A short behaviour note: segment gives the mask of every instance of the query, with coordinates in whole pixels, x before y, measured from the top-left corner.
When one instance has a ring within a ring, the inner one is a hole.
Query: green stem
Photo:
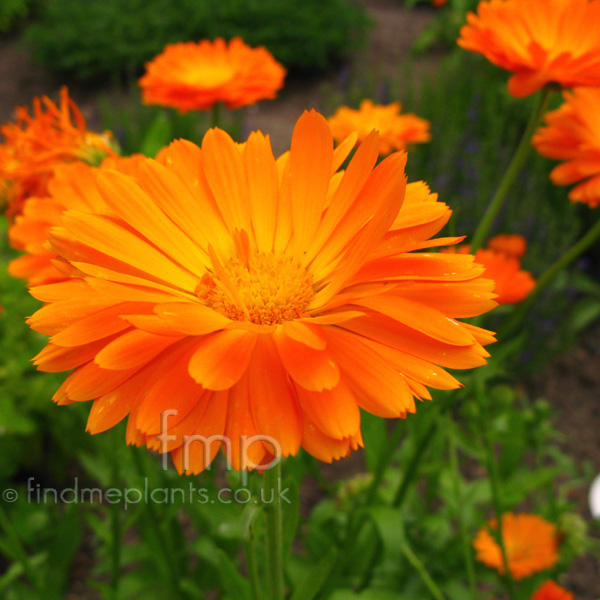
[[[283,556],[283,542],[282,509],[279,499],[279,489],[281,478],[281,460],[276,465],[264,472],[263,502],[270,502],[265,505],[266,521],[266,568],[271,600],[284,600]]]
[[[392,502],[392,506],[396,508],[400,508],[404,501],[406,495],[423,456],[428,447],[430,442],[433,437],[438,426],[438,415],[434,415],[434,417],[426,431],[421,437],[408,465],[403,471],[403,477],[400,485],[396,493]]]
[[[473,236],[471,243],[471,253],[475,252],[483,243],[495,218],[500,210],[509,191],[524,163],[531,148],[530,141],[537,126],[543,115],[553,88],[547,85],[541,90],[535,107],[531,115],[518,147],[488,207]]]
[[[222,105],[219,101],[213,105],[212,110],[211,127],[222,128]]]
[[[406,543],[402,543],[401,548],[404,555],[413,568],[416,570],[422,581],[433,597],[437,600],[445,600],[445,598],[441,591],[437,586],[427,571],[423,563]]]
[[[0,504],[0,528],[4,531],[12,546],[11,550],[36,591],[36,597],[42,598],[41,587],[35,570],[32,566],[24,546],[17,532],[14,528],[10,520],[1,503]]]
[[[496,530],[490,529],[491,534],[495,537],[501,551],[504,570],[504,575],[503,580],[510,599],[515,600],[517,598],[515,590],[514,581],[509,566],[508,558],[503,536],[502,523],[503,510],[501,498],[501,490],[500,477],[497,466],[495,454],[492,442],[488,433],[489,429],[485,423],[482,408],[485,404],[485,391],[482,380],[475,378],[475,388],[477,401],[475,405],[476,410],[479,433],[482,440],[486,455],[486,466],[490,479],[490,483],[492,495],[492,502],[497,525]]]
[[[249,540],[245,542],[244,547],[247,573],[250,581],[251,589],[251,594],[252,600],[262,600],[264,597],[261,587],[260,579],[256,557],[255,536],[251,532]]]
[[[113,503],[110,510],[111,530],[111,572],[110,587],[113,600],[117,600],[120,577],[121,551],[121,520],[120,507],[118,503]],[[119,465],[118,449],[120,440],[117,440],[118,430],[114,428],[111,432],[112,455],[111,476],[113,486],[118,488],[120,484]]]
[[[522,321],[531,306],[544,289],[568,266],[573,262],[595,242],[600,238],[600,218],[593,227],[561,257],[543,273],[537,282],[536,286],[526,299],[522,302],[500,330],[498,335],[498,339],[503,339],[512,334]]]
[[[461,478],[456,442],[454,438],[452,423],[448,415],[447,420],[448,443],[449,445],[450,463],[453,474],[455,503],[457,507],[456,516],[458,523],[462,549],[468,579],[470,594],[472,600],[477,600],[476,580],[474,564],[470,541],[468,537],[462,508],[463,501],[459,486],[459,482]]]
[[[144,531],[148,537],[153,550],[153,554],[157,568],[168,585],[171,591],[171,597],[174,599],[185,598],[179,586],[179,575],[176,571],[177,560],[175,558],[174,550],[170,541],[163,533],[160,527],[160,519],[157,514],[151,499],[147,501],[143,500],[140,504],[142,509],[145,513],[144,523],[145,527]],[[143,481],[147,481],[147,473],[141,455],[140,449],[134,448],[132,452],[137,469]]]

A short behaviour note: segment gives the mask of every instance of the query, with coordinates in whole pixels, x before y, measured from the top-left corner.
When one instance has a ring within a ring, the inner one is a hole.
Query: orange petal
[[[231,388],[243,375],[249,363],[257,337],[256,333],[238,329],[221,331],[208,336],[199,342],[196,351],[189,362],[189,374],[206,389],[217,390],[223,390]]]
[[[317,350],[295,340],[287,335],[282,327],[278,327],[273,336],[281,360],[285,368],[293,379],[304,388],[313,391],[321,391],[325,389],[331,389],[338,384],[340,377],[339,368],[328,349],[322,350]]]

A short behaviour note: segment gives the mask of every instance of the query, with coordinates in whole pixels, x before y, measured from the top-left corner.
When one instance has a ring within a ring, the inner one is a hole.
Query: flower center
[[[184,71],[184,79],[188,84],[205,88],[211,88],[223,85],[233,78],[234,72],[230,65],[221,60],[213,63],[207,61],[197,62]]]
[[[245,263],[238,258],[232,260],[217,272],[206,273],[195,291],[196,295],[213,309],[233,320],[248,321],[256,324],[271,325],[300,317],[314,294],[310,276],[300,264],[292,259],[270,253],[257,253]]]

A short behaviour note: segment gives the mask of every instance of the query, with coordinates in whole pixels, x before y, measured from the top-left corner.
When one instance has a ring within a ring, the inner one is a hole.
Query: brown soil
[[[600,368],[600,327],[595,327],[584,336],[577,346],[552,363],[545,372],[532,378],[525,384],[531,397],[544,397],[553,405],[555,425],[564,436],[559,446],[579,463],[586,461],[592,464],[594,473],[600,472]],[[367,7],[375,23],[367,48],[352,60],[352,70],[367,73],[373,81],[396,82],[394,89],[402,90],[397,81],[412,44],[430,20],[432,13],[426,10],[409,11],[401,7],[399,0],[361,0]],[[325,86],[335,89],[339,85],[340,73],[349,65],[342,65],[339,70],[325,77],[308,81],[289,81],[277,100],[261,103],[246,110],[247,130],[259,129],[270,134],[276,156],[289,147],[293,125],[303,109],[320,108],[325,102]],[[55,98],[62,82],[33,63],[14,37],[0,40],[0,79],[2,86],[0,97],[0,124],[12,119],[16,105],[29,105],[33,96],[45,94]],[[600,595],[600,568],[597,560],[589,555],[576,561],[562,583],[574,593],[577,600],[596,600]],[[92,129],[100,127],[100,115],[95,92],[80,86],[72,86],[70,91]],[[86,552],[76,561],[75,580],[67,598],[92,600],[99,596],[83,584],[91,557]],[[439,59],[431,56],[420,59],[414,72],[417,77],[429,77],[434,74]],[[584,518],[590,519],[586,494],[584,490],[575,497]],[[350,465],[343,461],[339,465],[340,473],[356,472],[357,464]]]

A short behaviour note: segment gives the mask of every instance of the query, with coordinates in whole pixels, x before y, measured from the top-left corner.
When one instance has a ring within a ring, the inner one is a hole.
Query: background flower
[[[554,566],[558,560],[558,546],[556,526],[533,514],[521,514],[505,513],[502,518],[502,533],[509,569],[513,578],[519,580]],[[501,550],[499,545],[489,532],[488,527],[483,527],[479,531],[473,543],[476,553],[477,560],[495,569],[501,574],[505,573]],[[488,522],[491,529],[497,529],[497,521],[493,519]]]
[[[541,585],[534,593],[531,600],[574,600],[574,595],[564,588],[553,581],[549,580]]]
[[[264,47],[251,48],[239,38],[234,38],[228,43],[219,38],[214,41],[186,42],[168,45],[162,53],[146,64],[146,74],[139,80],[143,102],[175,108],[182,112],[207,109],[222,101],[231,109],[253,104],[260,100],[274,98],[278,90],[282,87],[286,71]]]
[[[481,0],[476,13],[467,13],[468,24],[461,29],[458,44],[464,49],[482,54],[494,64],[514,73],[507,84],[511,96],[522,97],[531,94],[549,83],[556,83],[564,87],[583,86],[600,86],[600,39],[591,23],[600,23],[600,3],[587,0]]]
[[[42,197],[47,196],[47,187],[55,166],[64,163],[79,161],[97,164],[107,155],[115,155],[112,145],[112,136],[108,132],[102,135],[88,131],[83,117],[77,106],[69,97],[67,88],[63,87],[60,92],[60,104],[57,105],[45,96],[33,99],[33,114],[31,115],[26,107],[17,107],[17,118],[15,123],[10,122],[3,125],[0,130],[5,140],[0,146],[0,204],[7,206],[7,215],[19,214],[26,199],[33,196]]]
[[[358,141],[361,141],[374,130],[378,130],[380,137],[379,154],[386,155],[395,150],[403,150],[409,144],[426,142],[430,141],[429,122],[413,114],[400,114],[401,104],[397,102],[386,105],[375,105],[370,99],[363,99],[358,110],[343,106],[338,108],[333,116],[329,117],[328,122],[335,140],[341,141],[353,132],[358,132]]]
[[[578,88],[570,92],[564,92],[565,101],[561,107],[545,115],[546,126],[540,128],[531,141],[539,153],[553,159],[567,161],[553,169],[551,175],[552,181],[558,185],[566,185],[583,181],[569,192],[569,198],[574,202],[583,202],[594,208],[600,204],[600,88]]]
[[[361,445],[359,407],[382,417],[403,417],[416,410],[414,398],[431,399],[428,388],[453,389],[461,384],[441,367],[470,368],[484,364],[488,354],[482,347],[494,340],[490,332],[456,320],[484,313],[493,307],[492,281],[480,278],[483,269],[469,256],[414,251],[458,242],[461,238],[429,239],[447,223],[451,211],[422,182],[406,186],[404,153],[395,153],[376,166],[379,144],[375,131],[363,141],[344,172],[336,172],[354,146],[355,135],[335,149],[325,118],[313,111],[302,116],[294,129],[290,151],[275,162],[268,139],[257,131],[241,146],[218,128],[206,133],[201,149],[187,141],[174,142],[155,159],[142,160],[136,176],[101,167],[92,194],[99,194],[111,211],[111,218],[74,210],[66,211],[50,235],[51,246],[75,276],[67,281],[31,289],[34,296],[47,304],[29,319],[32,328],[51,337],[48,345],[34,360],[40,369],[50,371],[73,370],[53,398],[61,404],[94,399],[87,427],[93,434],[108,429],[128,415],[127,442],[170,451],[179,470],[197,473],[208,465],[219,448],[216,442],[205,457],[202,445],[183,446],[182,434],[225,435],[231,443],[228,454],[234,468],[244,468],[239,452],[240,436],[267,435],[277,439],[285,456],[296,453],[300,446],[324,462],[339,458]],[[177,439],[160,448],[161,414],[167,408],[179,411],[168,423]],[[273,448],[262,442],[252,445],[252,463],[270,461]]]

